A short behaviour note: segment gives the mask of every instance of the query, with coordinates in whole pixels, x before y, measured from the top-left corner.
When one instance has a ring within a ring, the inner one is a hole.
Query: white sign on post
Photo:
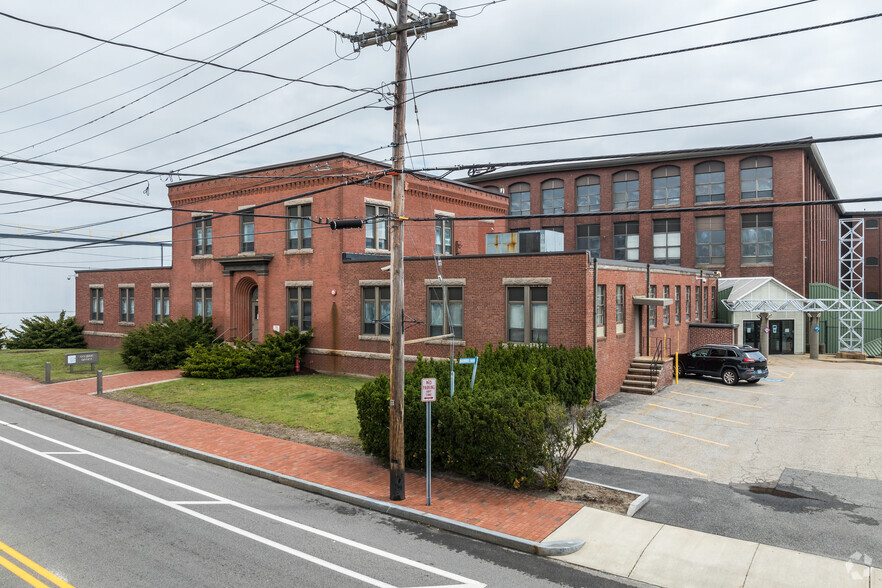
[[[436,378],[424,378],[421,380],[422,402],[433,402],[436,400],[437,386],[437,382]]]

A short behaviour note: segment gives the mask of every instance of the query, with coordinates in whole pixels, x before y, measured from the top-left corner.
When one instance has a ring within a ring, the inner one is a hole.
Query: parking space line
[[[771,396],[775,396],[775,394],[767,392],[758,391],[751,388],[746,388],[742,386],[734,386],[730,387],[724,386],[720,386],[712,384],[702,384],[703,386],[730,391],[740,391],[755,394]]]
[[[747,423],[741,422],[721,417],[717,417],[700,413],[693,412],[680,409],[673,408],[661,405],[653,404],[651,406],[668,410],[673,411],[699,416],[711,419],[718,420],[746,426],[750,425]]]
[[[649,425],[626,419],[621,419],[622,421],[636,425],[660,431],[684,437],[696,440],[721,446],[726,447],[730,447],[726,444],[693,436]]]
[[[686,471],[705,477],[707,477],[707,474],[700,472],[681,466],[650,457],[639,454],[633,452],[592,440],[590,444],[596,444],[606,448],[622,452],[641,458]]]
[[[742,403],[712,398],[710,397],[684,393],[673,391],[672,393],[684,396],[717,402],[741,406],[757,409],[762,409],[761,406]]]

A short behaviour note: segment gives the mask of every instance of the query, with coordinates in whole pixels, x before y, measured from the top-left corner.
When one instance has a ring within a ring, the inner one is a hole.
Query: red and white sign
[[[425,378],[421,380],[422,402],[433,402],[436,400],[437,384],[436,378]]]

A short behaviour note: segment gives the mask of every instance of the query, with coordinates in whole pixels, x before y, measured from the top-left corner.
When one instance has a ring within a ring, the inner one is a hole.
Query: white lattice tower
[[[839,283],[841,308],[839,324],[839,351],[854,351],[863,353],[863,333],[864,315],[861,311],[862,307],[864,286],[864,218],[850,218],[839,220],[840,233],[839,244],[840,251],[839,272]]]

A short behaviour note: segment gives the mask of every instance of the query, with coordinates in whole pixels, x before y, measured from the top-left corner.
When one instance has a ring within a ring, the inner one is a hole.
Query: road
[[[120,438],[11,405],[0,403],[0,582],[0,586],[58,586],[93,587],[116,586],[174,587],[346,586],[632,586],[636,584],[536,556],[527,555],[355,507]]]

